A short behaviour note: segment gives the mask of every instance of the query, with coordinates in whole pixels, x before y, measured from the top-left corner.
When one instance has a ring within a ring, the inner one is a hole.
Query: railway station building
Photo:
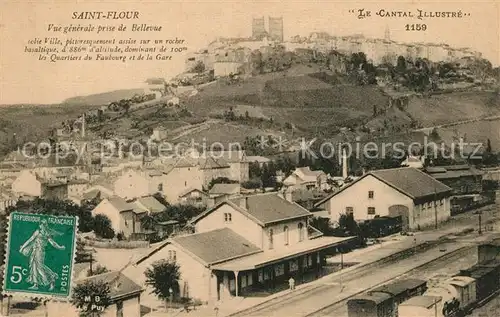
[[[135,263],[135,267],[142,271],[158,260],[175,260],[180,267],[181,275],[179,286],[179,296],[195,298],[205,302],[212,302],[233,297],[242,297],[272,289],[285,287],[292,276],[298,284],[306,277],[319,278],[322,274],[326,255],[336,251],[338,247],[352,242],[355,237],[326,237],[319,231],[308,224],[308,219],[314,215],[299,205],[289,201],[275,193],[268,193],[235,198],[224,201],[207,210],[191,221],[195,228],[195,233],[171,238]]]

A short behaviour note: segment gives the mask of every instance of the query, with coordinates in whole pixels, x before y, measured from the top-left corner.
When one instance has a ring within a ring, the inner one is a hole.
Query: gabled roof
[[[256,253],[263,251],[244,238],[228,228],[223,228],[206,232],[187,235],[174,238],[170,241],[174,244],[179,246],[186,251],[199,259],[208,265],[219,263]]]
[[[150,211],[154,213],[163,211],[167,208],[162,204],[157,200],[157,199],[152,196],[148,196],[144,197],[138,198],[134,201],[139,208],[139,209],[143,209],[146,208],[147,211]]]
[[[107,199],[113,207],[117,209],[120,212],[124,211],[133,210],[134,208],[134,206],[130,204],[124,199],[118,196],[113,196]]]
[[[201,169],[211,169],[224,168],[228,168],[230,167],[228,163],[223,159],[221,158],[217,158],[209,156],[205,158],[200,158],[199,162],[200,168]]]
[[[236,194],[240,193],[240,184],[236,183],[232,184],[222,184],[218,183],[220,184],[214,184],[214,186],[209,190],[209,194]]]
[[[212,208],[207,210],[198,216],[191,220],[193,224],[208,215],[222,206],[226,204],[245,215],[261,226],[265,226],[273,223],[300,218],[312,216],[313,214],[306,209],[295,203],[286,200],[280,197],[275,193],[267,193],[265,194],[261,194],[236,198],[223,201]]]
[[[109,295],[111,300],[113,300],[125,297],[136,295],[141,293],[144,289],[140,286],[118,271],[114,271],[89,277],[75,281],[77,284],[81,284],[87,281],[100,282],[108,283],[109,285],[110,291]]]
[[[203,191],[199,189],[190,187],[179,194],[179,197],[182,197],[187,195],[192,192],[196,191],[202,194],[203,195],[208,196],[206,195],[208,194]]]
[[[402,167],[400,168],[388,169],[371,171],[350,184],[344,187],[338,191],[333,193],[322,200],[315,204],[316,207],[323,204],[336,195],[353,186],[364,179],[365,177],[372,176],[405,195],[414,200],[420,198],[443,193],[451,192],[452,189],[429,175],[415,168],[409,167]]]
[[[83,194],[82,198],[85,200],[92,200],[98,197],[99,197],[100,193],[101,193],[100,190],[96,189],[93,189]]]

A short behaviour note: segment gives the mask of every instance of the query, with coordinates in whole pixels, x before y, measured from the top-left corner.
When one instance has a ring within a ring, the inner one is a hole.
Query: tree
[[[400,55],[397,59],[396,71],[400,73],[405,73],[406,71],[406,61],[405,57]]]
[[[440,140],[440,138],[439,134],[437,130],[437,128],[434,128],[431,133],[430,136],[431,140],[435,142]]]
[[[108,283],[101,281],[88,280],[84,282],[75,286],[73,290],[71,302],[80,312],[80,316],[87,317],[96,316],[96,314],[102,314],[102,311],[97,311],[91,306],[94,305],[99,306],[105,309],[110,305],[110,288]]]
[[[260,177],[262,173],[261,172],[260,164],[257,162],[250,162],[249,165],[249,178],[252,179],[256,177]]]
[[[482,157],[482,161],[483,165],[490,166],[497,165],[498,163],[498,156],[494,153],[493,152],[490,139],[487,139],[487,143],[486,148],[484,152]]]
[[[105,266],[97,265],[96,267],[91,270],[93,271],[89,270],[91,269],[87,270],[87,275],[88,277],[103,274],[109,272],[109,271]]]
[[[172,290],[172,296],[178,296],[180,291],[179,285],[179,281],[181,276],[179,267],[176,262],[170,261],[161,260],[152,264],[152,267],[148,268],[145,272],[146,280],[146,284],[152,287],[153,289],[152,293],[156,295],[159,299],[167,301],[170,297],[170,290]]]
[[[113,229],[112,228],[110,219],[106,216],[101,214],[99,214],[95,216],[94,221],[94,231],[96,235],[102,238],[108,239],[112,239],[115,235],[115,233]]]
[[[191,68],[191,72],[196,73],[203,73],[206,69],[205,64],[201,61],[197,61],[195,65]]]
[[[90,253],[86,250],[85,245],[83,241],[79,236],[76,243],[76,252],[75,261],[76,263],[80,263],[89,262],[90,260]]]
[[[164,212],[154,214],[153,217],[156,222],[160,222],[172,220],[176,220],[182,225],[186,224],[192,218],[197,216],[206,209],[203,207],[199,207],[192,205],[177,204],[175,205],[169,205]]]
[[[232,180],[226,177],[217,177],[219,178],[212,179],[208,185],[208,189],[210,189],[216,184],[233,184],[238,183],[238,181]]]
[[[53,200],[47,199],[37,198],[33,200],[20,200],[13,206],[7,208],[7,213],[15,211],[26,213],[35,213],[55,215],[78,216],[79,218],[79,232],[89,232],[93,230],[93,221],[90,207],[86,205],[79,206],[70,201]]]

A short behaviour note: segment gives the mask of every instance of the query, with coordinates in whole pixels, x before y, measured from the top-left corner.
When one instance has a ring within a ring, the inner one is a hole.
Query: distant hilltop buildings
[[[265,20],[264,16],[259,18],[254,18],[252,25],[252,38],[260,41],[266,37],[272,41],[277,41],[282,42],[284,41],[283,22],[283,17],[268,17],[268,31],[266,31],[265,24]]]
[[[326,32],[314,32],[305,37],[295,36],[286,41],[284,40],[283,17],[268,17],[267,30],[265,16],[252,19],[252,36],[245,38],[219,38],[209,44],[206,48],[188,55],[186,62],[186,72],[192,72],[196,65],[203,64],[203,70],[214,70],[215,77],[246,72],[242,69],[250,62],[253,53],[257,51],[264,55],[269,54],[275,47],[283,47],[285,51],[292,52],[307,50],[327,54],[332,51],[347,55],[354,53],[362,52],[366,54],[367,59],[376,65],[387,63],[396,64],[398,56],[403,56],[406,60],[413,61],[417,58],[425,58],[433,62],[451,62],[466,58],[481,58],[482,54],[469,48],[453,48],[446,44],[424,43],[403,43],[390,40],[390,31],[386,29],[383,39],[377,39],[367,38],[363,35],[333,36]]]

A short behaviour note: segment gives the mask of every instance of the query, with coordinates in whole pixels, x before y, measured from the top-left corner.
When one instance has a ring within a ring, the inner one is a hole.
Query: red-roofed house
[[[378,216],[402,217],[404,229],[413,229],[435,225],[436,221],[440,222],[444,221],[450,217],[450,201],[452,189],[429,175],[417,169],[409,167],[398,168],[372,171],[315,204],[316,207],[322,207],[330,214],[332,222],[338,222],[340,215],[344,213],[352,213],[357,221],[372,219]]]
[[[215,301],[235,296],[241,296],[256,291],[266,289],[281,283],[285,284],[292,275],[297,280],[306,273],[320,275],[325,252],[354,238],[324,237],[317,229],[309,230],[308,219],[313,216],[309,211],[273,193],[239,197],[221,202],[193,219],[191,223],[195,226],[195,233],[170,239],[149,254],[137,261],[134,267],[138,271],[143,271],[156,261],[163,259],[175,260],[180,266],[182,280],[180,282],[181,296],[188,296],[205,301]]]

